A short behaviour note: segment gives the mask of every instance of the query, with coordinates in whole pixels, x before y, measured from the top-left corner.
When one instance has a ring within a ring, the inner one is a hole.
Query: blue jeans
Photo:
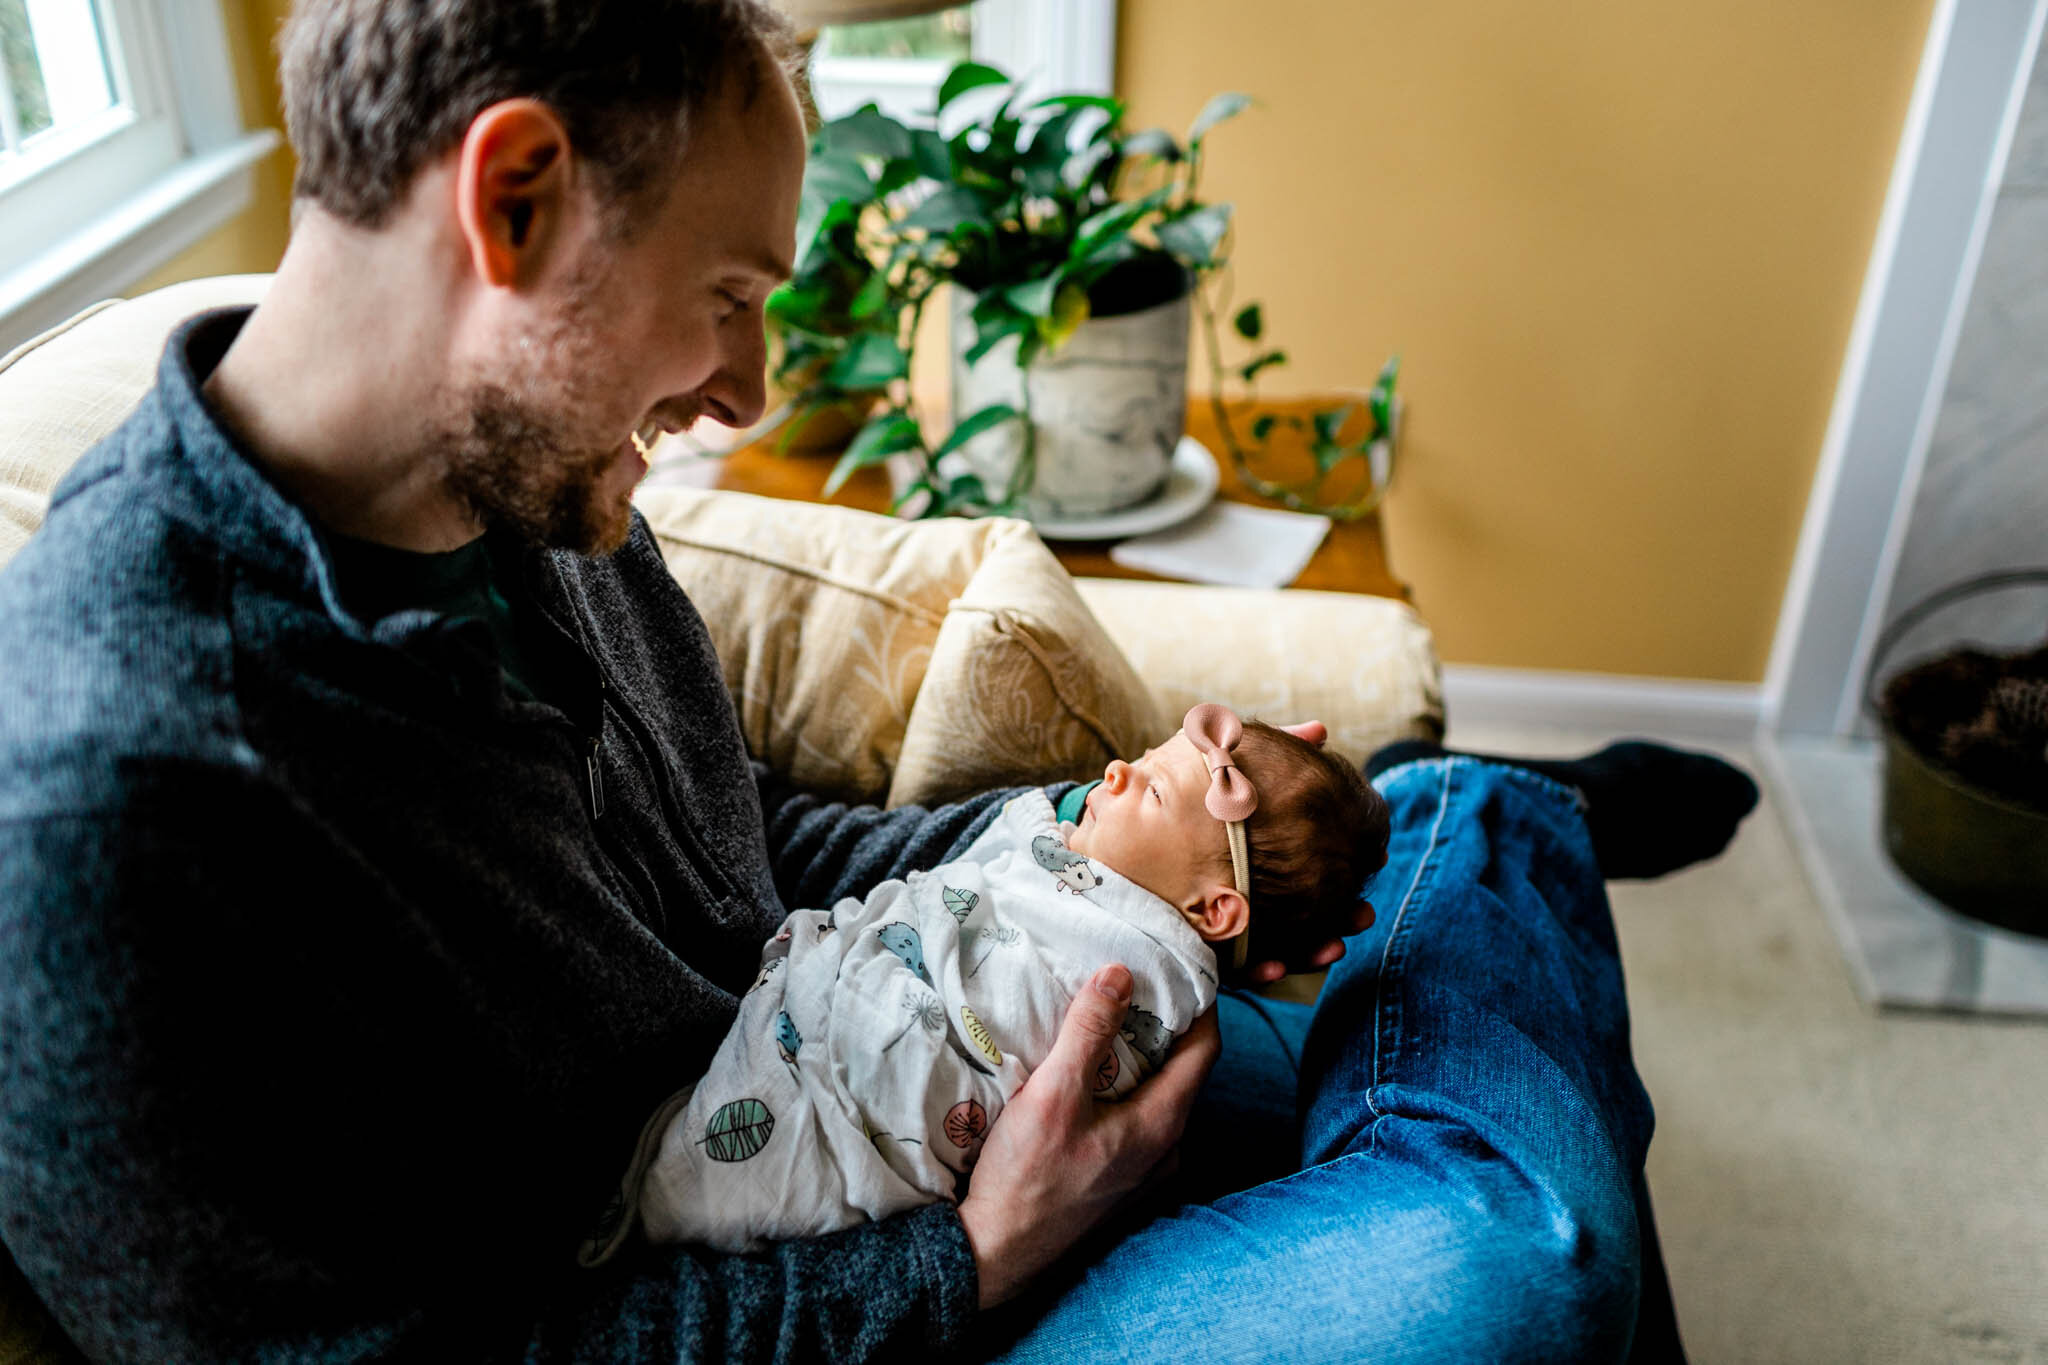
[[[1459,757],[1405,764],[1378,779],[1393,817],[1388,863],[1370,890],[1379,920],[1349,942],[1313,1007],[1227,991],[1218,1006],[1224,1050],[1190,1121],[1173,1202],[1101,1235],[1031,1295],[989,1318],[981,1351],[1008,1360],[1590,1361],[1625,1357],[1637,1316],[1641,1174],[1653,1116],[1632,1062],[1620,964],[1604,887],[1571,789],[1525,771]]]

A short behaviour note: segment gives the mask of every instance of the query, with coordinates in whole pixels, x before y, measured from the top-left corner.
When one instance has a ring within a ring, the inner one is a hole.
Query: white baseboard
[[[1460,723],[1541,725],[1592,731],[1618,736],[1634,733],[1706,739],[1747,739],[1756,732],[1762,713],[1763,685],[1558,671],[1526,670],[1456,664],[1444,666],[1445,709],[1452,727]]]

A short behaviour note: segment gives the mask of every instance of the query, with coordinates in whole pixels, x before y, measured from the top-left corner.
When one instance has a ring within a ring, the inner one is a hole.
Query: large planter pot
[[[1027,515],[1064,520],[1102,515],[1146,501],[1162,487],[1184,428],[1191,297],[1185,294],[1174,300],[1139,312],[1086,320],[1057,352],[1041,356],[1029,372],[1030,411],[1036,431],[1035,477],[1027,498]],[[952,402],[956,419],[996,402],[1024,409],[1024,377],[1016,366],[1017,341],[1005,340],[970,368],[963,357],[975,334],[970,315],[976,296],[956,287],[952,302]],[[1006,423],[966,443],[962,455],[993,493],[1005,489],[1022,453],[1024,434],[1019,423]]]

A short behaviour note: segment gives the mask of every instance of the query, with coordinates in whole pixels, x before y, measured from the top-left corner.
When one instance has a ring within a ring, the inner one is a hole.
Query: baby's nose
[[[1112,794],[1120,793],[1127,784],[1131,771],[1130,764],[1120,759],[1112,759],[1106,767],[1102,785]]]

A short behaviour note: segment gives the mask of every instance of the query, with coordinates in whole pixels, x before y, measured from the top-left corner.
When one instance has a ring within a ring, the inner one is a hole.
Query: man
[[[139,411],[65,479],[44,529],[0,578],[0,1001],[0,1236],[79,1345],[106,1360],[853,1358],[1001,1342],[976,1315],[1019,1294],[1168,1158],[1220,1043],[1206,1020],[1128,1105],[1095,1106],[1087,1092],[1128,999],[1129,974],[1107,964],[1075,1004],[1054,1053],[993,1128],[966,1199],[751,1258],[647,1247],[596,1273],[572,1263],[647,1113],[709,1060],[785,906],[821,904],[963,849],[1006,794],[932,812],[849,810],[784,790],[746,758],[707,636],[630,508],[639,434],[705,417],[744,426],[763,408],[761,304],[790,266],[804,140],[773,17],[754,0],[306,0],[282,38],[284,98],[301,165],[294,238],[263,305],[183,327]],[[1475,1021],[1474,1043],[1438,1038],[1450,1095],[1495,1061],[1536,1145],[1563,1132],[1574,1156],[1549,1158],[1477,1109],[1426,1122],[1402,1095],[1402,1020],[1434,1019],[1432,1002],[1386,985],[1415,942],[1363,940],[1301,1049],[1302,1014],[1260,1084],[1259,1007],[1233,1001],[1234,1093],[1290,1148],[1296,1063],[1306,1104],[1300,1150],[1338,1175],[1321,1203],[1251,1190],[1279,1221],[1254,1245],[1183,1217],[1149,1224],[1055,1302],[1053,1280],[1009,1325],[1024,1352],[1078,1349],[1154,1290],[1183,1316],[1123,1335],[1134,1354],[1174,1355],[1225,1312],[1249,1355],[1307,1342],[1294,1305],[1236,1298],[1277,1276],[1353,1313],[1395,1276],[1435,1276],[1379,1323],[1388,1344],[1428,1345],[1401,1317],[1457,1320],[1470,1346],[1535,1320],[1559,1356],[1625,1344],[1634,1315],[1637,1202],[1648,1117],[1629,1065],[1611,938],[1580,821],[1556,783],[1473,777],[1468,763],[1425,754],[1399,771],[1404,924],[1453,918],[1457,889],[1494,866],[1500,815],[1532,802],[1566,879],[1521,876],[1549,1000],[1515,1006],[1556,1023],[1552,1072]],[[1498,977],[1498,950],[1431,928],[1432,990]],[[1441,836],[1464,830],[1483,850],[1439,878]],[[1293,966],[1335,961],[1330,944],[1304,946]]]

